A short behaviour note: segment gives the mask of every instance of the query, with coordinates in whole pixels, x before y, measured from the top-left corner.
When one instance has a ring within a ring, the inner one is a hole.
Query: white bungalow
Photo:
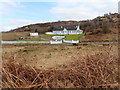
[[[63,34],[61,35],[70,34],[79,34],[83,33],[83,30],[80,30],[79,26],[78,25],[76,30],[68,30],[65,28],[62,30],[54,30],[51,32],[46,32],[46,34],[54,34],[52,35],[59,34]]]

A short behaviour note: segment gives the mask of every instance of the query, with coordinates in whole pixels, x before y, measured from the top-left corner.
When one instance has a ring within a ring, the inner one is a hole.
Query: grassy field
[[[69,46],[63,45],[53,45],[45,44],[47,45],[41,44],[15,44],[13,45],[7,45],[3,46],[3,56],[6,57],[6,60],[9,60],[9,57],[7,56],[15,55],[18,63],[24,64],[28,64],[32,66],[34,66],[34,65],[38,68],[46,68],[51,67],[49,68],[54,67],[60,65],[64,63],[64,64],[74,60],[74,61],[79,59],[83,57],[83,56],[86,57],[88,55],[94,55],[95,53],[104,52],[104,50],[110,51],[108,50],[111,50],[107,47],[109,46],[81,46],[83,45],[79,46],[71,46],[67,45]],[[115,51],[117,48],[116,49],[114,45],[115,50],[113,51],[117,53],[117,51]],[[21,57],[19,58],[17,58],[17,57]]]
[[[30,32],[10,32],[6,33],[2,33],[2,40],[6,41],[11,40],[12,41],[19,40],[20,37],[28,37]]]
[[[44,35],[39,35],[40,38],[31,37],[29,35],[30,32],[9,32],[9,33],[2,33],[2,40],[4,40],[4,41],[8,41],[9,39],[10,41],[48,41],[48,40],[54,40],[52,39],[53,36],[63,36],[63,35],[46,35],[44,34]],[[66,36],[65,40],[79,40],[84,34],[79,34],[79,35],[64,35],[64,36]],[[20,37],[26,37],[26,39],[19,39]],[[44,38],[44,39],[41,39],[41,38]],[[46,39],[46,40],[45,40]]]
[[[61,45],[51,45],[45,44],[47,45],[41,44],[14,44],[12,45],[3,45],[2,55],[3,63],[3,87],[25,88],[76,88],[80,88],[101,87],[118,87],[118,46],[116,45],[105,45],[107,46],[101,45],[95,46],[87,45],[83,46],[81,45],[77,46]]]
[[[55,36],[64,36],[62,35],[49,35],[43,34],[45,35],[40,35],[40,38],[36,38],[32,37],[29,39],[24,39],[18,41],[44,41],[53,40],[52,37]],[[85,34],[77,34],[79,35],[75,34],[77,35],[63,35],[66,37],[64,39],[67,40],[78,40]],[[43,38],[47,40],[40,39]],[[63,39],[59,39],[62,40],[63,40]]]
[[[63,39],[68,40],[78,40],[85,34],[78,34],[74,35],[41,35],[42,38],[51,39],[52,39],[53,36],[65,36],[65,38]]]

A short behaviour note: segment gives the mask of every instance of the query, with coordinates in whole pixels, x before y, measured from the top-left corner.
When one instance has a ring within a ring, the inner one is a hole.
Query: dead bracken
[[[89,53],[86,57],[80,58],[78,60],[68,63],[70,64],[64,65],[59,65],[59,66],[55,68],[39,69],[41,68],[32,67],[28,65],[23,65],[15,63],[17,58],[15,58],[14,55],[11,59],[10,57],[11,61],[10,63],[6,62],[3,63],[3,67],[2,69],[3,73],[2,84],[3,82],[3,87],[16,88],[95,88],[102,87],[104,88],[111,87],[113,88],[118,87],[118,65],[118,60],[117,55],[113,54],[113,50],[111,48],[111,52],[104,50],[104,52],[99,52],[93,55],[89,55]],[[83,60],[80,60],[81,59]]]

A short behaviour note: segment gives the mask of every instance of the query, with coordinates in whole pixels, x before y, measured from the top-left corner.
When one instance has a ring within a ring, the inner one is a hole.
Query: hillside
[[[62,26],[71,26],[80,25],[80,27],[86,34],[81,41],[94,41],[94,39],[98,39],[96,41],[100,38],[102,37],[100,36],[106,37],[102,39],[112,38],[113,41],[116,41],[117,39],[116,34],[117,36],[118,30],[118,22],[119,14],[115,13],[114,14],[108,13],[110,14],[104,14],[106,15],[99,17],[101,16],[94,18],[96,19],[91,20],[77,21],[62,21],[54,22],[42,23],[38,23],[25,26],[18,28],[15,29],[5,33],[4,32],[2,36],[3,40],[16,40],[19,38],[17,37],[23,36],[31,32],[39,32],[39,34],[43,34],[48,31],[52,31],[55,28]],[[15,37],[11,39],[10,39],[11,37]],[[92,40],[87,40],[90,39]]]
[[[27,26],[23,26],[23,27],[12,30],[9,32],[23,32],[27,31],[36,32],[43,33],[47,31],[51,31],[53,28],[61,26],[68,26],[72,25],[71,26],[75,25],[79,25],[80,23],[81,29],[82,29],[88,32],[90,31],[94,31],[96,29],[103,28],[105,26],[110,26],[110,28],[117,27],[118,18],[118,14],[116,13],[114,14],[105,14],[104,16],[98,17],[92,20],[78,21],[62,21],[54,22],[42,23],[32,24]]]

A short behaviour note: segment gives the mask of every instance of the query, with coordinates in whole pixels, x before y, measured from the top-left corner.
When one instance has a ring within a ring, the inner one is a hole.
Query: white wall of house
[[[51,32],[46,32],[46,34],[55,34],[53,35],[58,34],[62,35],[69,34],[82,34],[83,32],[83,30],[80,30],[79,26],[78,25],[76,30],[68,30],[65,28],[61,31],[54,31],[50,33]]]
[[[82,34],[84,32],[81,30],[72,30],[68,31],[53,31],[53,34]]]

